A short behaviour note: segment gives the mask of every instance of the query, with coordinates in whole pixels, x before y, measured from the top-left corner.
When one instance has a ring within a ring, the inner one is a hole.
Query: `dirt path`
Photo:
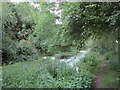
[[[102,60],[99,68],[99,72],[96,77],[94,81],[94,82],[93,88],[103,88],[102,84],[104,79],[104,75],[106,67],[106,61],[104,60]]]

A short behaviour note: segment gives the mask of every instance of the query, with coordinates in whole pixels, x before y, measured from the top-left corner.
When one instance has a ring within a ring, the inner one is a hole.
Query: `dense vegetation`
[[[120,11],[119,10],[120,6],[119,2],[115,3],[111,2],[107,3],[99,2],[76,2],[72,3],[64,2],[58,2],[54,3],[46,2],[31,2],[33,3],[27,2],[15,3],[9,2],[5,2],[1,4],[3,9],[2,12],[2,51],[2,62],[3,72],[3,85],[2,83],[3,88],[45,88],[91,88],[93,83],[92,83],[95,77],[98,72],[100,61],[104,59],[108,64],[104,86],[105,87],[112,87],[111,85],[115,85],[113,87],[118,87],[118,83],[116,80],[117,76],[119,79],[120,71],[120,67],[118,59],[119,51],[119,45],[120,39],[119,31],[120,27],[119,22]],[[84,59],[82,59],[73,67],[71,67],[65,63],[60,61],[60,59],[68,58],[74,55],[79,52],[79,50],[87,49],[90,48],[92,49],[86,54]],[[77,73],[76,66],[79,67],[79,71]],[[111,77],[115,77],[110,81],[109,81]],[[99,58],[100,55],[104,58]],[[112,73],[111,76],[108,74]]]
[[[98,67],[94,72],[90,72],[93,71],[94,66],[98,66],[98,61],[100,60],[92,55],[90,56],[90,60],[89,61],[86,57],[86,62],[82,61],[84,62],[80,63],[81,65],[83,64],[85,66],[76,65],[79,66],[81,68],[79,72],[76,72],[75,68],[71,68],[71,67],[66,65],[65,63],[61,63],[58,61],[54,60],[54,62],[49,60],[51,59],[45,59],[28,62],[22,63],[17,63],[13,65],[5,66],[3,68],[3,87],[10,88],[8,87],[14,88],[12,87],[19,88],[53,88],[53,87],[56,88],[90,88],[92,85],[93,78],[95,77],[94,73],[98,73],[97,72]],[[94,53],[95,55],[95,52]],[[98,57],[98,54],[97,55]]]

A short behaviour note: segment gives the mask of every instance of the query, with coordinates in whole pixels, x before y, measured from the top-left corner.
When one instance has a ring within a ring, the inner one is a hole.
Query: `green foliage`
[[[3,54],[2,52],[2,64],[6,63],[7,64],[11,63],[17,59],[16,55],[17,56],[16,52],[17,54],[17,49],[14,47],[16,47],[16,43],[13,41],[5,43],[1,44],[3,45],[2,50]]]
[[[114,70],[107,69],[105,73],[105,79],[104,77],[103,87],[107,88],[105,87],[113,88],[117,88],[119,84],[118,80],[117,79],[118,77],[117,72],[113,71]]]
[[[93,44],[99,52],[104,54],[108,52],[112,52],[117,54],[118,52],[118,43],[116,43],[116,40],[118,40],[118,32],[113,32],[115,33],[110,34],[106,37],[103,37],[94,41]]]
[[[0,65],[0,88],[2,88],[2,67]]]
[[[98,59],[99,53],[95,51],[89,51],[86,55],[84,59],[84,61],[88,61],[86,60],[93,61],[98,61]]]
[[[44,3],[39,3],[41,10],[39,11],[34,11],[34,13],[32,13],[33,18],[35,22],[34,28],[34,32],[30,35],[30,39],[31,41],[35,46],[41,53],[42,55],[43,53],[47,55],[47,54],[51,54],[52,55],[60,52],[61,50],[61,48],[60,47],[56,47],[56,45],[60,45],[61,47],[61,42],[59,42],[59,40],[55,37],[57,37],[56,33],[58,33],[60,29],[60,25],[56,25],[55,22],[57,16],[53,13],[50,12],[55,10],[51,9],[54,8],[51,6],[54,6],[54,3],[50,3],[42,2]]]
[[[22,39],[23,40],[27,40],[29,35],[32,30],[32,26],[33,22],[32,17],[30,15],[32,14],[28,11],[30,11],[30,5],[29,5],[26,3],[18,3],[20,4],[8,2],[4,2],[3,4],[2,2],[2,10],[3,8],[2,12],[3,16],[2,14],[2,42],[3,45],[2,50],[3,54],[2,59],[3,57],[3,61],[2,63],[10,64],[14,62],[20,61],[24,61],[26,58],[26,60],[29,59],[27,54],[29,53],[29,57],[31,57],[33,53],[30,53],[33,51],[31,51],[33,47],[29,46],[32,44],[28,45],[27,43],[24,43],[24,47],[23,45],[19,45],[23,43],[22,41],[18,41]],[[20,50],[21,48],[22,49],[22,53]],[[29,14],[30,17],[27,17],[29,15],[26,14]],[[28,18],[26,20],[25,17],[26,17]],[[30,42],[28,41],[23,41],[26,42]],[[30,49],[25,49],[25,48],[29,48]],[[32,7],[31,10],[33,10]],[[21,53],[20,55],[20,51]]]
[[[96,2],[84,3],[80,2],[70,3],[63,2],[58,4],[60,4],[59,10],[61,7],[62,13],[62,25],[56,25],[55,20],[59,17],[50,11],[54,11],[53,7],[55,6],[55,3],[39,2],[33,2],[39,4],[39,9],[31,6],[29,2],[19,3],[15,3],[7,2],[3,3],[2,18],[2,23],[3,29],[2,31],[3,35],[2,39],[3,43],[2,52],[3,63],[10,64],[17,62],[25,61],[27,62],[12,64],[14,65],[3,66],[3,88],[90,88],[92,84],[93,79],[98,70],[99,61],[105,59],[103,56],[102,59],[100,53],[104,54],[105,53],[107,54],[105,56],[111,69],[114,70],[118,70],[118,60],[115,55],[118,51],[118,44],[114,41],[118,40],[118,27],[119,27],[118,23],[119,19],[118,17],[120,13],[118,9],[120,3],[100,3]],[[51,55],[58,54],[58,57],[63,57],[67,58],[72,56],[65,53],[71,52],[75,54],[72,50],[77,49],[77,47],[84,49],[91,47],[94,48],[85,57],[85,58],[80,61],[76,66],[80,68],[79,72],[76,72],[75,67],[71,68],[64,63],[62,63],[57,60],[51,60],[50,57],[41,60],[42,55]],[[112,79],[109,83],[116,83]],[[88,42],[85,47],[86,39]],[[111,53],[106,53],[106,52],[111,51]],[[106,79],[108,80],[112,75]],[[34,61],[39,58],[40,60]],[[89,39],[90,36],[90,41]],[[107,83],[108,86],[108,82]]]
[[[55,19],[55,15],[50,12],[49,9],[52,7],[47,6],[46,8],[47,3],[40,3],[41,5],[42,10],[41,11],[36,9],[28,3],[27,2],[21,3],[13,3],[9,2],[7,3],[3,3],[3,8],[2,13],[5,15],[2,15],[2,19],[3,31],[2,29],[3,36],[2,34],[3,44],[3,63],[8,63],[11,61],[20,61],[29,60],[32,56],[33,58],[33,52],[37,50],[39,52],[35,53],[34,54],[36,58],[37,54],[43,55],[45,54],[52,53],[56,50],[50,49],[51,48],[50,44],[52,44],[54,40],[53,39],[56,32],[56,26],[54,21]],[[6,57],[9,59],[4,60],[4,57]],[[11,44],[12,45],[15,44],[12,48]],[[52,5],[54,4],[50,4],[48,5]],[[12,43],[9,43],[10,42]]]
[[[37,57],[38,53],[36,48],[32,45],[30,41],[21,40],[18,44],[17,42],[17,57],[18,55],[17,61],[25,61],[30,60],[37,59]]]
[[[112,51],[110,52],[109,52],[104,55],[108,63],[109,68],[113,70],[118,71],[119,69],[119,58],[118,60],[119,56],[117,55]]]
[[[51,64],[47,64],[47,66],[46,66],[49,73],[54,74],[52,75],[54,78],[58,78],[65,77],[70,75],[74,75],[76,73],[75,69],[73,69],[65,64],[66,63],[61,63],[57,61],[52,62]]]
[[[61,7],[63,10],[62,14],[63,24],[63,28],[65,28],[61,30],[61,33],[63,37],[60,38],[65,39],[66,42],[71,40],[71,43],[75,42],[77,45],[82,46],[83,46],[84,42],[91,36],[96,39],[99,38],[108,36],[109,34],[114,32],[118,32],[119,25],[118,24],[119,19],[118,18],[120,13],[118,8],[120,5],[120,3],[114,3],[108,2],[110,3],[95,2],[87,3],[79,2],[69,3],[63,2],[62,4],[61,2]],[[66,37],[68,38],[63,38]]]
[[[16,19],[15,13],[12,12],[12,7],[15,6],[11,3],[7,2],[5,3],[6,2],[2,3],[2,9],[5,9],[3,10],[2,11],[2,15],[3,13],[2,18],[2,24],[6,24],[6,26],[9,22],[13,22],[11,23],[16,24],[17,17]]]
[[[103,59],[101,58],[99,58],[99,56],[100,54],[94,51],[90,51],[90,52],[86,54],[85,58],[84,58],[81,60],[79,60],[81,61],[76,64],[80,69],[80,71],[84,72],[88,72],[90,75],[90,73],[94,75],[97,74],[98,71],[99,61]],[[94,69],[94,70],[93,71],[93,69]]]
[[[30,60],[37,59],[38,55],[37,57],[38,54],[37,49],[33,48],[35,47],[28,41],[22,40],[19,42],[16,41],[16,42],[13,41],[5,43],[4,41],[3,45],[4,45],[2,49],[3,53],[2,58],[3,59],[2,62],[4,64],[11,64],[17,62]]]
[[[82,73],[79,73],[73,76],[66,77],[64,78],[65,77],[60,78],[58,83],[57,84],[58,88],[90,88],[92,83],[93,77],[93,76],[89,74],[90,75],[86,74],[86,71],[85,73],[81,72]]]
[[[39,47],[48,46],[50,43],[53,36],[52,36],[54,33],[55,32],[53,26],[54,28],[54,20],[53,16],[50,12],[40,11],[42,12],[37,13],[39,12],[34,13],[35,15],[34,14],[34,19],[36,23],[36,25],[34,27],[35,29],[33,33],[30,37],[31,41],[37,45],[34,46]]]
[[[19,35],[19,33],[23,31],[24,28],[26,30],[24,30],[26,33],[27,29],[31,29],[33,22],[33,20],[29,20],[33,18],[30,16],[28,18],[28,14],[30,15],[32,14],[28,11],[30,11],[29,8],[30,10],[30,5],[26,4],[28,3],[17,4],[9,2],[4,3],[6,2],[2,3],[3,6],[2,15],[3,13],[2,17],[2,21],[3,31],[2,29],[3,33],[3,39],[5,38],[4,36],[8,37],[13,40],[20,39],[21,39]],[[26,28],[23,27],[23,23],[26,27]],[[27,17],[27,20],[25,18],[23,17]],[[22,38],[23,39],[24,39],[23,35]],[[21,11],[18,10],[20,9]],[[31,10],[33,10],[32,8]],[[25,19],[26,21],[24,21]]]
[[[119,81],[116,79],[118,79],[120,74],[119,71],[120,70],[119,66],[119,62],[118,55],[114,52],[116,51],[112,50],[109,52],[105,52],[107,53],[103,54],[105,58],[105,59],[107,62],[107,66],[105,70],[105,74],[103,83],[103,87],[106,88],[117,88],[119,84]]]
[[[3,80],[2,87],[5,88],[90,88],[92,83],[93,77],[93,75],[89,73],[85,72],[81,72],[77,73],[73,67],[73,69],[68,66],[67,67],[65,63],[53,62],[49,61],[51,60],[41,60],[43,59],[36,61],[29,61],[21,63],[17,63],[12,65],[6,66],[3,67]],[[57,77],[54,76],[56,73]]]
[[[89,3],[76,2],[74,3],[64,3],[66,2],[59,3],[60,7],[57,7],[62,10],[62,25],[57,25],[55,24],[55,20],[58,16],[53,13],[50,12],[55,10],[52,8],[55,7],[55,3],[40,2],[38,7],[39,7],[39,9],[32,6],[28,2],[20,3],[13,3],[7,2],[9,3],[3,3],[3,8],[2,13],[3,13],[2,17],[3,23],[2,21],[3,29],[2,31],[3,35],[3,43],[6,44],[4,48],[4,49],[8,47],[9,47],[7,43],[11,41],[16,42],[16,41],[25,40],[29,40],[40,53],[40,55],[50,54],[52,55],[57,53],[62,52],[70,51],[70,48],[78,47],[81,48],[85,45],[85,42],[91,35],[93,39],[95,36],[97,39],[94,44],[98,47],[100,47],[100,48],[105,46],[105,50],[107,50],[114,49],[116,53],[117,51],[117,43],[114,42],[119,39],[117,39],[118,25],[118,20],[119,10],[118,12],[119,3],[95,3],[97,2]],[[104,43],[105,40],[106,42],[108,38],[110,40],[106,43]],[[101,36],[105,36],[102,39]],[[109,26],[109,28],[105,27]],[[20,43],[22,42],[18,42],[18,44]],[[113,36],[117,35],[116,36],[116,37]],[[109,29],[109,34],[108,32]],[[15,52],[17,51],[12,51]]]
[[[117,88],[119,85],[119,79],[118,81],[119,77],[119,73],[118,62],[119,64],[118,60],[114,59],[110,60],[112,61],[108,61],[108,65],[105,72],[105,76],[103,77],[105,77],[103,83],[103,87],[106,87],[104,88],[108,87],[113,88]]]
[[[14,7],[16,11],[16,12],[18,15],[20,19],[24,24],[28,25],[33,23],[34,22],[32,14],[33,12],[31,11],[36,10],[30,5],[28,5],[30,4],[26,2],[22,2],[14,5],[16,6]]]

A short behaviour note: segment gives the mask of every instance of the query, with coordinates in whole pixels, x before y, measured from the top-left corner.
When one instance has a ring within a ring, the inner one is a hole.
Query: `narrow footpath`
[[[106,66],[106,61],[104,60],[102,60],[99,68],[99,72],[96,77],[94,81],[93,88],[104,88],[102,85],[104,78],[105,71],[107,64]]]

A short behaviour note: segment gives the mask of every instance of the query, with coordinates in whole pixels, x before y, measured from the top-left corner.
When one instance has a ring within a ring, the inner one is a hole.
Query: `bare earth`
[[[102,60],[99,68],[99,72],[94,81],[93,89],[94,88],[103,88],[102,83],[103,83],[104,75],[106,67],[106,61],[104,60]]]

